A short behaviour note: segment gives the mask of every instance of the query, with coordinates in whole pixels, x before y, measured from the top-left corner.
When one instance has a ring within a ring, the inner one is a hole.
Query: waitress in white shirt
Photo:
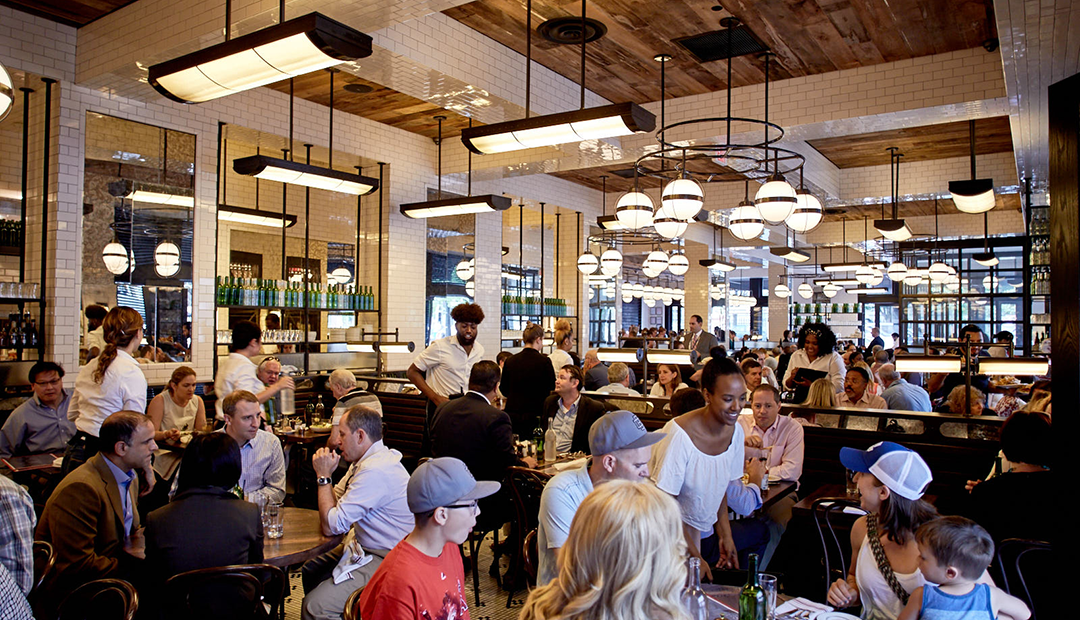
[[[795,402],[804,402],[812,380],[800,378],[796,379],[797,370],[804,367],[812,370],[825,372],[835,391],[842,392],[846,373],[844,362],[839,354],[835,351],[836,337],[833,331],[824,323],[806,323],[800,330],[798,338],[799,349],[792,354],[783,381],[784,388],[796,390]]]
[[[552,364],[556,375],[566,365],[576,365],[569,352],[573,349],[574,343],[573,331],[570,322],[565,319],[560,319],[554,326],[554,340],[555,346],[552,352],[548,356]]]
[[[143,338],[143,318],[135,309],[120,306],[109,311],[102,324],[105,346],[100,355],[81,368],[77,376],[68,412],[68,418],[76,423],[77,433],[70,441],[63,460],[62,471],[64,476],[100,451],[98,437],[101,424],[109,415],[121,411],[133,411],[144,415],[146,408],[147,382],[140,366],[133,356]],[[153,472],[149,470],[147,481],[151,488],[153,484]]]

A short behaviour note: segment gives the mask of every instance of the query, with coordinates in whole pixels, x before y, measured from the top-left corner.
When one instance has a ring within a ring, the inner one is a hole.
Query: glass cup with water
[[[774,620],[777,598],[777,578],[773,575],[762,573],[758,573],[758,583],[765,595],[766,603],[766,618],[769,620]]]
[[[277,539],[283,537],[283,506],[281,502],[266,502],[263,507],[262,514],[262,520],[265,536],[270,539]]]

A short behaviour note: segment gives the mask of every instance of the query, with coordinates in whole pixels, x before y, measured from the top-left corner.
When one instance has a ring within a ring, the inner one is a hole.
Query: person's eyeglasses
[[[458,504],[445,506],[445,508],[452,509],[458,508],[459,509],[469,508],[470,509],[474,509],[478,508],[478,502],[472,502],[467,504]]]
[[[262,362],[266,362],[275,361],[279,362],[281,361],[278,357],[274,356],[268,356],[262,360],[264,361]]]
[[[57,385],[63,381],[59,378],[53,380],[40,382],[36,381],[35,380],[34,385],[43,386],[41,387]]]

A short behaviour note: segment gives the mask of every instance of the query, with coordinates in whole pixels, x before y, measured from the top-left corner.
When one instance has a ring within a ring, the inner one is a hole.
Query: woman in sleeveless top
[[[932,477],[928,466],[916,452],[891,442],[881,442],[864,451],[847,448],[841,449],[840,458],[845,467],[857,472],[855,478],[861,496],[860,504],[869,514],[856,520],[851,533],[852,557],[847,579],[839,579],[830,587],[827,598],[830,605],[843,608],[861,603],[865,620],[895,620],[903,609],[911,592],[927,582],[919,570],[919,552],[914,533],[919,526],[937,517],[936,509],[921,498]]]
[[[168,439],[175,440],[179,438],[181,431],[197,431],[202,429],[206,422],[205,406],[200,396],[195,395],[196,373],[190,366],[180,366],[173,372],[165,390],[152,399],[147,408],[147,414],[152,420],[155,430],[155,441],[159,442]]]

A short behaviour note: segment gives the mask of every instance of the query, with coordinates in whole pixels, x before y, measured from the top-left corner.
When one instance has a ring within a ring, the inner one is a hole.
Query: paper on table
[[[584,457],[575,460],[563,463],[558,463],[554,465],[554,468],[560,472],[571,468],[578,467],[582,465],[587,461],[588,457]]]
[[[862,516],[867,514],[867,512],[860,508],[851,506],[847,506],[841,511],[847,514],[857,515]],[[826,507],[832,505],[832,502],[822,502],[819,506]]]
[[[827,605],[817,603],[801,597],[791,599],[780,605],[775,610],[775,615],[782,615],[802,610],[814,613],[828,612],[833,611],[833,608]]]

